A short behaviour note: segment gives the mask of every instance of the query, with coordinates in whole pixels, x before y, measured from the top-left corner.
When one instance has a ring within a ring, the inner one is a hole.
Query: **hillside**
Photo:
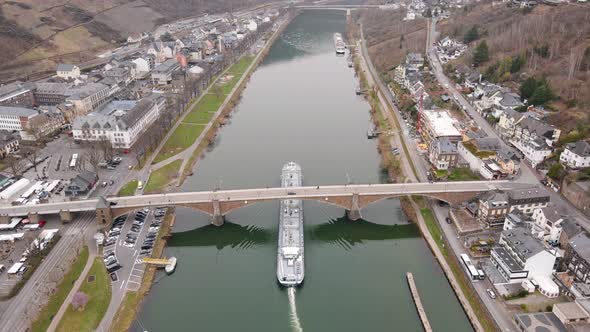
[[[405,59],[405,55],[410,52],[417,52],[424,53],[426,41],[426,20],[403,21],[406,12],[399,10],[389,11],[379,10],[363,10],[355,14],[358,21],[362,22],[365,36],[369,52],[375,66],[380,72],[385,73],[391,70]]]
[[[78,0],[0,0],[0,50],[4,55],[0,60],[0,73],[4,81],[11,77],[53,69],[57,62],[71,61],[78,62],[90,59],[101,50],[110,47],[123,40],[131,33],[151,30],[157,25],[177,18],[197,15],[206,12],[210,13],[228,10],[237,10],[265,1],[259,0],[222,0],[218,1],[192,0]]]
[[[490,4],[479,4],[437,25],[442,37],[449,36],[462,40],[468,30],[476,26],[481,38],[473,42],[468,52],[452,65],[465,64],[471,65],[475,46],[482,40],[486,41],[489,51],[489,60],[479,67],[480,72],[498,82],[516,88],[527,78],[532,76],[538,79],[544,76],[548,81],[556,97],[544,106],[553,112],[548,121],[568,131],[582,124],[589,126],[590,119],[590,6],[577,4],[565,4],[555,7],[538,5],[532,11],[508,7],[503,4],[494,6]],[[513,73],[502,69],[502,63],[510,62],[519,55],[524,61],[521,69]]]

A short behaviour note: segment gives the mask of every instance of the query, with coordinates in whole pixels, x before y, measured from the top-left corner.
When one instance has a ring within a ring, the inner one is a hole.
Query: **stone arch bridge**
[[[412,195],[419,195],[435,198],[452,204],[456,204],[470,199],[483,192],[492,191],[505,191],[522,188],[526,185],[508,181],[467,181],[463,182],[446,182],[424,183],[341,185],[319,186],[265,188],[174,193],[119,197],[64,201],[21,206],[0,206],[0,219],[5,223],[13,216],[27,216],[34,222],[40,215],[57,214],[65,221],[71,221],[73,213],[96,210],[97,220],[101,225],[111,223],[113,217],[143,207],[170,206],[179,206],[188,207],[212,216],[214,225],[222,225],[224,216],[236,209],[262,201],[292,199],[314,200],[340,207],[347,211],[347,215],[352,221],[360,218],[362,209],[375,202],[388,198]]]

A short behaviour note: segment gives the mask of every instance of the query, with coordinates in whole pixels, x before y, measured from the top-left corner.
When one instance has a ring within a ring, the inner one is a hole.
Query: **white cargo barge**
[[[340,33],[334,33],[333,39],[334,37],[334,42],[335,50],[336,54],[342,55],[345,54],[346,49],[346,45],[344,42]]]
[[[290,287],[299,285],[303,282],[304,276],[304,240],[303,217],[302,201],[298,199],[281,200],[280,208],[277,260],[277,279],[281,285]],[[293,162],[289,162],[283,167],[281,177],[282,187],[298,187],[302,186],[302,176],[301,167],[297,164]]]

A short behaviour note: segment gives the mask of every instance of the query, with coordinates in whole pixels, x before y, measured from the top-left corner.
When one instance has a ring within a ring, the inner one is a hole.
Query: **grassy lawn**
[[[463,181],[476,180],[480,180],[480,177],[474,173],[468,168],[456,168],[451,171],[451,172],[448,177],[449,182],[450,181]]]
[[[138,180],[132,180],[124,185],[119,191],[118,194],[118,196],[129,196],[134,195],[135,192],[137,188],[138,182]]]
[[[65,332],[74,331],[95,331],[99,324],[107,309],[111,299],[111,283],[101,258],[97,256],[85,280],[80,287],[80,291],[86,293],[89,297],[88,303],[83,311],[75,311],[70,305],[59,324],[57,330]],[[95,279],[92,283],[87,281],[88,276],[94,276]]]
[[[214,111],[210,111],[200,110],[196,108],[188,114],[187,115],[183,121],[183,123],[198,124],[202,124],[204,125],[209,123],[215,112]]]
[[[41,332],[46,331],[50,324],[54,315],[58,312],[63,302],[71,290],[76,280],[80,277],[88,258],[89,253],[88,251],[88,247],[85,246],[81,251],[79,256],[63,279],[57,287],[57,291],[50,299],[47,305],[41,311],[37,320],[32,323],[32,331],[37,331]]]
[[[172,179],[177,177],[180,167],[182,164],[182,160],[177,160],[173,162],[152,172],[146,185],[145,190],[146,193],[153,192],[157,190],[161,189],[169,183]]]
[[[459,266],[458,261],[449,250],[442,237],[442,232],[430,208],[421,208],[420,212],[426,223],[428,229],[445,258],[461,288],[466,297],[483,327],[487,331],[495,331],[496,329],[495,323],[493,322],[487,313],[487,310],[483,306],[461,267]]]
[[[218,87],[213,85],[220,83],[215,79],[211,86],[210,92],[204,95],[194,107],[193,107],[170,137],[154,160],[153,164],[157,163],[173,156],[184,150],[193,144],[203,129],[205,124],[208,124],[212,119],[213,115],[220,107],[241,78],[254,59],[252,56],[244,56],[236,63],[231,66],[225,74],[234,76],[222,85]],[[201,124],[204,126],[192,126],[195,124]]]
[[[254,59],[254,57],[252,56],[243,56],[238,62],[234,64],[229,68],[228,73],[235,74],[243,74],[247,69],[250,65]]]
[[[153,162],[154,164],[167,159],[186,149],[192,145],[196,140],[201,133],[205,126],[201,125],[197,125],[181,123],[166,142],[162,148],[160,152]]]

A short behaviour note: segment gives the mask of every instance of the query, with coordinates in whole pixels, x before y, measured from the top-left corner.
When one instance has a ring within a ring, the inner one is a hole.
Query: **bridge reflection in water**
[[[351,221],[345,217],[333,219],[326,223],[306,227],[306,232],[311,234],[307,237],[306,241],[322,242],[332,244],[336,244],[349,251],[353,246],[362,244],[368,241],[375,241],[419,237],[420,233],[414,224],[390,225],[378,224],[363,220]],[[215,247],[219,250],[228,247],[234,249],[248,249],[257,245],[276,244],[276,232],[267,229],[252,225],[245,226],[229,222],[226,222],[221,228],[210,224],[189,231],[174,233],[167,245],[171,247],[183,247],[187,246],[202,247]]]
[[[361,244],[367,241],[375,241],[396,239],[420,237],[420,232],[415,224],[407,224],[385,225],[373,223],[365,220],[350,221],[348,218],[344,217],[331,220],[327,223],[311,227],[311,240],[339,245],[349,251],[353,246]]]

